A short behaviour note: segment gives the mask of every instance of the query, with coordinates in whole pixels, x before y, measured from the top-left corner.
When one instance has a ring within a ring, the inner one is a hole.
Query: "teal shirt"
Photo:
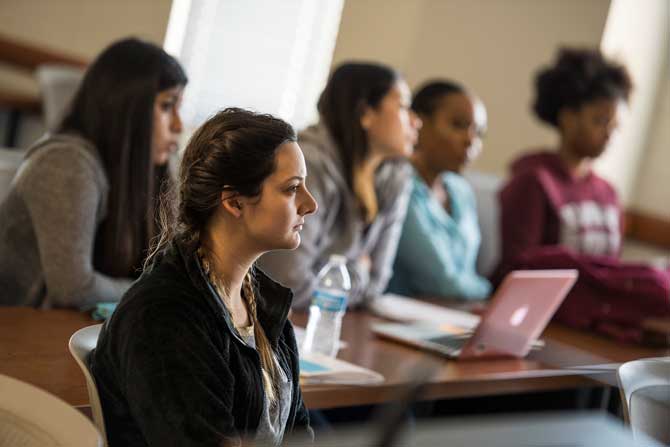
[[[476,261],[481,239],[474,194],[470,186],[464,178],[458,174],[449,172],[441,176],[449,196],[451,213],[447,212],[443,206],[434,198],[425,182],[416,173],[413,177],[412,193],[397,252],[393,275],[388,288],[389,292],[410,296],[448,297],[468,299],[482,299],[488,297],[491,291],[491,284],[476,272]]]

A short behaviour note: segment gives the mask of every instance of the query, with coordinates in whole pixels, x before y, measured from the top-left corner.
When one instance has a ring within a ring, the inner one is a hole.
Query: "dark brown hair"
[[[100,156],[109,184],[107,216],[97,229],[93,257],[95,268],[111,276],[120,277],[134,276],[140,267],[151,239],[155,234],[155,212],[160,185],[168,179],[167,167],[154,167],[151,151],[154,101],[160,91],[187,84],[187,77],[178,62],[157,46],[134,38],[129,38],[116,42],[103,51],[88,69],[71,103],[58,131],[78,134],[94,144]]]
[[[176,237],[193,252],[200,244],[200,234],[219,205],[222,191],[229,190],[249,198],[260,195],[263,183],[276,169],[275,155],[279,146],[288,141],[297,141],[297,136],[292,126],[280,119],[266,114],[260,114],[238,108],[226,108],[207,120],[192,136],[183,155],[180,167],[177,188],[166,189],[161,199],[161,234],[151,252],[164,249]]]
[[[373,63],[344,63],[336,68],[332,73],[327,84],[318,101],[318,109],[322,121],[326,126],[336,144],[345,170],[344,174],[349,186],[353,191],[353,182],[354,168],[366,159],[369,151],[369,146],[366,133],[361,124],[361,118],[366,106],[377,107],[393,86],[401,77],[393,68],[384,65]]]

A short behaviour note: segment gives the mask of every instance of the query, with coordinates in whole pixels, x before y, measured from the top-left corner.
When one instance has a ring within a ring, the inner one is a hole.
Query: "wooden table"
[[[421,398],[432,399],[481,396],[566,389],[599,385],[596,378],[581,371],[565,367],[625,361],[637,358],[670,355],[670,351],[618,344],[598,336],[579,332],[552,324],[544,334],[547,344],[544,350],[532,354],[526,359],[475,361],[450,361],[438,356],[375,337],[369,326],[376,318],[361,312],[348,312],[343,323],[343,339],[348,342],[348,347],[340,352],[340,358],[379,372],[387,378],[384,384],[364,387],[311,385],[303,386],[304,398],[309,408],[327,408],[380,403],[392,399],[405,389],[419,375],[430,374]],[[0,373],[31,383],[56,395],[75,406],[88,405],[88,399],[83,375],[67,350],[67,340],[76,330],[95,323],[88,315],[68,310],[39,310],[15,307],[11,308],[0,308]],[[296,324],[304,325],[307,315],[297,314],[291,317]]]
[[[303,385],[304,399],[310,408],[328,408],[386,402],[396,397],[418,376],[429,374],[421,397],[425,399],[438,399],[483,396],[568,389],[614,384],[612,369],[591,370],[582,368],[588,365],[599,365],[647,357],[670,355],[670,350],[651,349],[633,345],[622,345],[599,336],[574,330],[552,323],[542,335],[547,344],[544,349],[532,353],[525,359],[507,359],[472,361],[450,360],[438,355],[414,349],[395,342],[375,337],[370,328],[372,322],[382,320],[364,313],[348,312],[343,323],[342,337],[348,344],[347,348],[340,351],[338,357],[381,373],[387,379],[383,385],[369,387]],[[292,319],[295,324],[303,326],[306,322],[306,314],[297,314]],[[576,366],[583,369],[570,369]]]
[[[68,350],[67,344],[70,337],[76,330],[95,323],[88,314],[67,310],[50,310],[46,311],[23,307],[0,307],[0,373],[11,376],[30,383],[54,394],[73,405],[88,405],[88,397],[84,377]]]

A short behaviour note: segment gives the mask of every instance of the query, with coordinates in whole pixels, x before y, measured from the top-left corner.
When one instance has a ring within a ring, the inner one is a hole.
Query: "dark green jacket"
[[[109,446],[220,446],[234,443],[241,437],[253,438],[259,423],[265,398],[259,356],[256,350],[245,345],[234,330],[231,317],[206,279],[196,254],[175,243],[133,286],[125,295],[113,315],[103,327],[97,346],[88,359],[100,393]],[[293,383],[292,403],[285,433],[289,435],[300,427],[310,432],[308,418],[299,387],[298,353],[293,329],[287,318],[293,293],[256,270],[258,317],[277,355],[279,363]]]

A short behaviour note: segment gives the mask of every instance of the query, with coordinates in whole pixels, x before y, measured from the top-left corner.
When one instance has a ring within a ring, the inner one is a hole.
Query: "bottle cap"
[[[338,254],[331,254],[329,258],[329,262],[341,264],[347,264],[347,259],[345,256]]]

